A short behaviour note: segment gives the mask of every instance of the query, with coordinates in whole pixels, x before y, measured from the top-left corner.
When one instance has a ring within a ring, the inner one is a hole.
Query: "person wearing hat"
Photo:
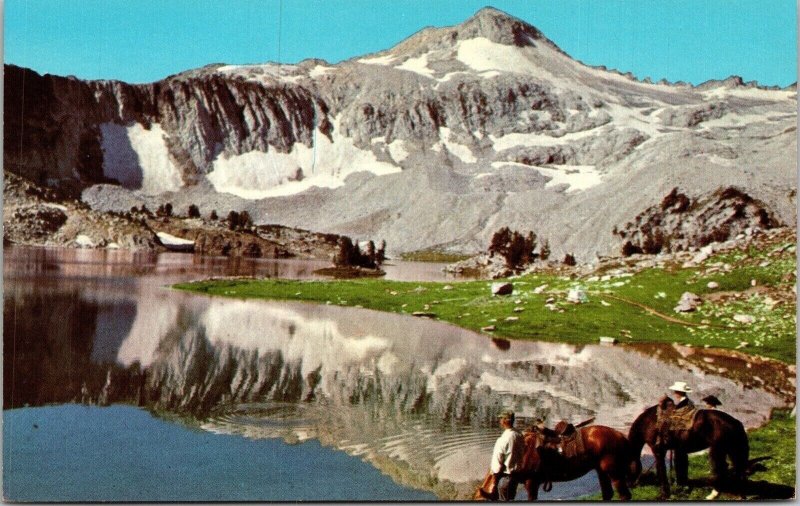
[[[713,395],[708,395],[701,400],[706,404],[706,409],[716,409],[717,407],[722,405],[721,401],[717,397]]]
[[[514,428],[515,414],[507,409],[498,416],[500,425],[504,430],[494,445],[490,468],[495,478],[495,485],[500,501],[511,501],[515,498],[517,486],[519,482],[516,476],[523,458],[525,444],[523,435]]]
[[[695,405],[688,397],[688,393],[692,392],[692,389],[688,386],[686,382],[680,381],[676,381],[668,388],[672,391],[675,402],[675,410],[684,409],[694,409]]]

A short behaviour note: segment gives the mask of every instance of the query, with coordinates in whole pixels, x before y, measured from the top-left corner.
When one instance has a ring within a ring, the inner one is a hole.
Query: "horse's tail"
[[[645,443],[645,425],[646,421],[644,417],[640,415],[633,423],[630,429],[627,437],[629,445],[630,457],[630,466],[629,471],[630,475],[629,484],[632,485],[637,482],[641,474],[642,469],[641,458],[641,453]]]
[[[637,482],[641,474],[642,469],[641,458],[641,448],[637,451],[631,451],[631,461],[629,465],[629,482],[633,483]]]

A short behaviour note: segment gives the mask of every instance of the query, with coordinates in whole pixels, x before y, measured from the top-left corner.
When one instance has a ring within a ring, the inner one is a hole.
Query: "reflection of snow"
[[[782,404],[778,398],[762,391],[742,389],[735,381],[711,374],[685,362],[682,367],[621,347],[584,346],[514,341],[508,351],[497,349],[483,336],[438,322],[359,309],[304,304],[187,297],[182,307],[173,299],[141,301],[131,333],[120,350],[119,359],[125,363],[135,360],[158,367],[174,395],[213,396],[211,379],[186,376],[184,368],[207,359],[209,374],[230,374],[231,392],[224,397],[225,402],[262,402],[270,397],[236,398],[237,392],[271,392],[278,387],[287,392],[308,392],[308,377],[315,377],[315,403],[306,404],[296,420],[281,418],[281,424],[259,423],[259,413],[207,422],[206,429],[251,437],[320,438],[335,446],[360,449],[366,457],[388,455],[432,470],[438,477],[458,481],[480,480],[486,467],[455,455],[486,455],[497,432],[480,426],[499,404],[514,406],[520,417],[546,417],[551,425],[563,417],[574,422],[596,415],[596,422],[625,430],[643,408],[656,402],[674,378],[691,377],[698,396],[707,391],[724,397],[727,410],[750,427],[765,420],[771,407]],[[434,421],[452,416],[454,421],[470,422],[453,434],[443,429]],[[212,356],[196,358],[191,354],[208,346],[197,346],[198,336],[205,336]],[[370,421],[380,415],[381,425]],[[421,422],[420,416],[433,422]]]
[[[177,319],[179,312],[179,305],[170,303],[171,299],[166,292],[161,296],[154,294],[138,299],[136,316],[127,338],[123,341],[117,354],[117,361],[127,366],[138,360],[142,366],[150,366],[160,342],[178,324]]]

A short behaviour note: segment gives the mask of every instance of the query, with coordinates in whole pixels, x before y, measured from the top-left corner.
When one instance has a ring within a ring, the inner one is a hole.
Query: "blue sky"
[[[314,56],[333,62],[385,49],[426,26],[445,26],[459,23],[487,4],[532,23],[570,55],[589,64],[630,71],[638,77],[697,83],[734,74],[765,84],[786,86],[797,80],[797,4],[792,0],[494,0],[177,0],[5,0],[4,61],[49,73],[93,79],[119,79],[131,82],[148,82],[210,63],[260,63],[270,61],[291,63]]]

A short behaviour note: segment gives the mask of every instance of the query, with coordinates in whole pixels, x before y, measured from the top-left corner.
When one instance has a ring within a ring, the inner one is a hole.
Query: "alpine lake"
[[[690,381],[698,398],[711,393],[724,400],[724,409],[750,427],[763,425],[774,408],[787,407],[795,395],[781,381],[787,379],[743,358],[721,358],[710,350],[662,344],[617,346],[496,339],[437,320],[370,310],[341,303],[324,304],[214,296],[173,289],[176,283],[219,277],[314,279],[322,261],[209,258],[178,253],[144,254],[118,251],[12,247],[4,249],[4,313],[3,494],[9,501],[283,501],[306,500],[426,501],[469,497],[487,470],[492,447],[500,431],[495,416],[506,407],[516,410],[519,427],[544,417],[550,427],[563,418],[576,423],[589,418],[625,432],[642,409],[655,403],[675,379]],[[441,273],[441,264],[395,262],[387,271],[388,280],[460,282]],[[572,499],[596,493],[599,487],[593,472],[578,481],[556,484],[541,499]]]

